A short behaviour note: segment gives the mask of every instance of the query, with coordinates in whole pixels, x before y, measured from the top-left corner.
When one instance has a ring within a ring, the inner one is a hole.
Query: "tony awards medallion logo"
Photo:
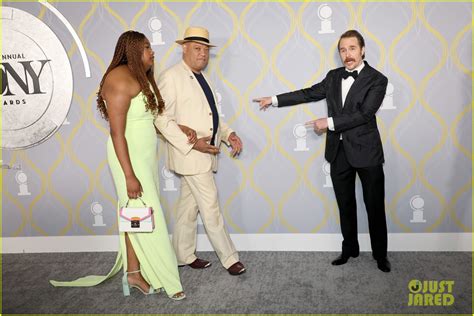
[[[149,19],[148,26],[150,30],[152,33],[152,40],[151,45],[165,45],[165,43],[162,38],[162,23],[157,17],[153,17]]]
[[[307,147],[306,140],[307,133],[306,128],[304,124],[297,124],[294,126],[293,133],[296,140],[296,146],[293,151],[309,151],[309,148]]]
[[[332,20],[331,22],[332,11],[331,7],[324,3],[325,4],[321,4],[318,8],[318,17],[320,18],[321,22],[321,29],[317,32],[320,34],[330,34],[335,32],[332,28]]]
[[[177,189],[175,186],[174,180],[175,178],[175,174],[167,169],[168,168],[164,167],[162,169],[162,174],[164,181],[165,184],[163,188],[163,191],[177,191]]]
[[[2,6],[2,46],[0,68],[2,83],[2,149],[22,149],[34,146],[44,141],[55,133],[65,120],[71,103],[73,88],[73,82],[72,71],[68,56],[61,42],[46,24],[34,16],[19,9]]]

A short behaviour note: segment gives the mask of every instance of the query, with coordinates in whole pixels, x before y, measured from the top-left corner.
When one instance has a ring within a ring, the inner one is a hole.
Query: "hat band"
[[[187,37],[183,39],[186,41],[202,41],[208,43],[209,43],[209,39],[202,37],[194,36],[190,36],[192,37]]]

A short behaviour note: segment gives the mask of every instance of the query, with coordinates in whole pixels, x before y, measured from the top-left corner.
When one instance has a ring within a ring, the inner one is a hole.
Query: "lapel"
[[[203,72],[201,72],[208,85],[211,90],[213,100],[216,107],[217,108],[217,100],[215,95],[215,91],[210,81],[207,77],[207,75]],[[206,103],[205,103],[210,110],[210,105],[207,99],[207,98],[202,90],[201,88],[202,96],[203,94]],[[218,122],[217,127],[219,133],[220,120],[219,116],[220,114],[217,110],[217,118]],[[216,135],[218,135],[217,133]],[[217,136],[216,137],[217,139]],[[217,141],[216,142],[217,144]]]
[[[341,113],[343,108],[342,99],[342,74],[344,70],[344,68],[342,68],[340,72],[339,70],[336,74],[335,82],[338,84],[335,84],[335,95],[336,99],[337,113]]]
[[[211,90],[212,95],[214,100],[214,102],[217,106],[216,98],[213,86],[212,86],[210,81],[207,76],[204,72],[201,72],[204,78],[209,86]],[[204,93],[203,94],[206,99],[207,104],[208,103]]]
[[[363,69],[361,71],[357,78],[352,85],[349,90],[344,103],[344,107],[345,107],[347,102],[353,97],[353,95],[357,93],[363,85],[365,80],[368,76],[370,72],[369,68],[369,64],[365,61],[364,60],[365,65]],[[341,84],[338,86],[342,86],[342,76],[341,79]],[[341,98],[342,100],[342,96],[341,94]]]
[[[192,95],[197,96],[199,96],[202,105],[208,107],[208,102],[204,92],[198,80],[195,76],[195,75],[189,67],[183,60],[182,62],[183,68],[184,68],[187,74],[186,76],[187,80],[190,80],[190,85],[192,89]],[[205,78],[209,85],[209,83],[206,77]]]

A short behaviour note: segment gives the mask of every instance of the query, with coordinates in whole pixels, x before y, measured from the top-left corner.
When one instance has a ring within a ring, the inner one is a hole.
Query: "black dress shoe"
[[[336,259],[331,262],[331,264],[336,266],[338,265],[342,265],[346,263],[347,263],[348,259],[351,257],[355,258],[358,257],[358,254],[354,255],[350,255],[340,254]]]
[[[239,275],[245,272],[246,270],[246,269],[243,264],[240,261],[235,263],[227,269],[230,274],[233,275]]]
[[[386,258],[377,259],[377,265],[378,269],[384,272],[390,272],[391,270],[391,265],[387,258],[385,257]]]
[[[197,258],[196,260],[189,264],[187,265],[194,269],[204,269],[212,265],[211,264],[209,261]]]

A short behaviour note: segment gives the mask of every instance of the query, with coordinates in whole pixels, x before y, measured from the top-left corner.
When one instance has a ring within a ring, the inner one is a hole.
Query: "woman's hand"
[[[142,196],[143,189],[139,181],[135,175],[127,177],[126,178],[126,182],[127,194],[129,199],[137,199],[137,198]]]
[[[187,126],[178,124],[178,125],[182,131],[188,138],[188,143],[193,144],[197,141],[197,135],[195,130]]]

